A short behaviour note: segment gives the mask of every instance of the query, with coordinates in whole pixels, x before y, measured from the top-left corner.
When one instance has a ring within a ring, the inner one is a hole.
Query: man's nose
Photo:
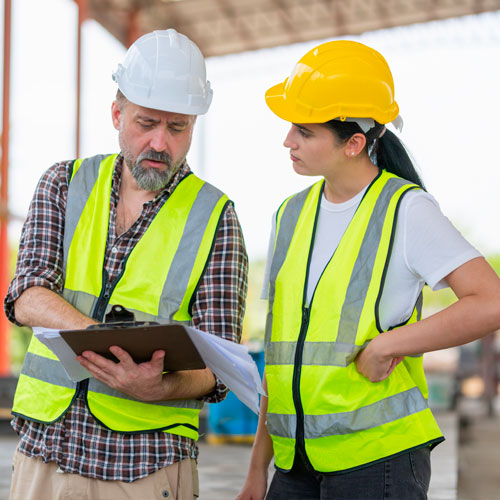
[[[150,140],[150,147],[158,152],[162,152],[167,149],[168,141],[168,135],[167,130],[161,127],[156,127],[152,133]]]

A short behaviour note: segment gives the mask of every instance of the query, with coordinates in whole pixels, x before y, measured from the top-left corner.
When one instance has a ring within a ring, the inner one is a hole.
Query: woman
[[[391,122],[401,125],[391,72],[384,58],[373,49],[353,41],[334,41],[317,46],[301,59],[288,79],[266,91],[266,103],[276,115],[292,123],[284,144],[289,149],[294,170],[301,175],[322,176],[323,180],[284,201],[276,215],[266,287],[269,301],[266,329],[266,361],[265,382],[270,400],[264,398],[248,476],[238,500],[261,500],[266,495],[268,466],[274,453],[276,470],[266,499],[410,500],[427,498],[430,475],[430,450],[444,439],[429,409],[421,353],[464,344],[500,328],[500,281],[489,265],[441,213],[435,200],[426,193],[407,153],[398,138],[384,126]],[[459,300],[446,309],[420,322],[421,292],[426,282],[434,289],[450,286]]]

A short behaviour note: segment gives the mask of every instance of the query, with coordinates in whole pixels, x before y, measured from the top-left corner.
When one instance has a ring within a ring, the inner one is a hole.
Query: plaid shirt
[[[12,422],[13,429],[20,435],[20,451],[29,457],[42,457],[46,462],[55,460],[63,471],[88,477],[107,480],[134,481],[173,463],[189,457],[196,458],[198,451],[195,443],[192,439],[164,432],[147,433],[130,435],[113,432],[96,422],[82,399],[77,398],[62,418],[51,424],[43,424],[15,417]],[[62,250],[66,201],[73,161],[56,164],[45,172],[38,184],[22,231],[15,277],[11,283],[5,301],[5,310],[8,318],[15,323],[14,303],[24,290],[33,286],[42,286],[60,294],[62,290]],[[197,292],[192,309],[192,323],[194,327],[236,342],[240,340],[247,285],[248,262],[243,237],[233,206],[229,203],[223,215],[211,256]],[[116,212],[123,160],[121,155],[116,159],[110,202],[110,219],[104,266],[111,281],[122,272],[126,257],[132,250],[164,203],[182,178],[191,172],[185,163],[166,188],[151,201],[144,204],[141,216],[125,233],[117,236],[115,226]],[[217,402],[223,400],[228,389],[217,379],[215,391],[201,399],[207,402]]]

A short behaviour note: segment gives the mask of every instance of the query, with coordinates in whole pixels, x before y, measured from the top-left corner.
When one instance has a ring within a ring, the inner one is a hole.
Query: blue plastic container
[[[208,435],[217,437],[228,438],[234,437],[253,438],[257,428],[258,416],[245,405],[235,396],[233,392],[229,392],[225,400],[219,403],[209,405],[208,412]],[[250,353],[257,365],[261,377],[264,369],[264,351]]]

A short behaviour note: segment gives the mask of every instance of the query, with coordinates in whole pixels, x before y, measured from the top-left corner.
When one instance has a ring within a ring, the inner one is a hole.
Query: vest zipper
[[[104,318],[104,314],[110,298],[112,291],[118,280],[113,283],[108,281],[108,276],[107,272],[103,269],[103,281],[104,285],[91,313],[91,317],[96,320],[102,322]]]
[[[296,435],[296,452],[300,457],[306,466],[310,464],[305,451],[304,430],[304,414],[300,396],[300,385],[303,350],[304,345],[310,318],[310,309],[306,306],[304,306],[302,312],[302,320],[301,327],[296,347],[294,367],[292,387],[293,395],[293,399],[296,411],[297,420]]]
[[[306,299],[307,293],[307,286],[311,260],[313,251],[322,195],[324,190],[325,183],[323,182],[318,198],[309,251],[303,294],[302,317],[302,321],[296,347],[292,385],[292,394],[297,417],[296,438],[296,453],[301,459],[308,470],[314,470],[308,458],[305,450],[304,427],[304,413],[300,395],[300,383],[303,354],[303,350],[309,324],[312,298],[308,308]]]
[[[98,321],[103,321],[105,311],[114,288],[120,279],[121,275],[112,283],[108,282],[108,273],[103,269],[103,281],[104,285],[98,298],[91,312],[91,317]],[[76,397],[78,397],[86,400],[89,382],[89,379],[85,379],[77,383],[76,392]]]

